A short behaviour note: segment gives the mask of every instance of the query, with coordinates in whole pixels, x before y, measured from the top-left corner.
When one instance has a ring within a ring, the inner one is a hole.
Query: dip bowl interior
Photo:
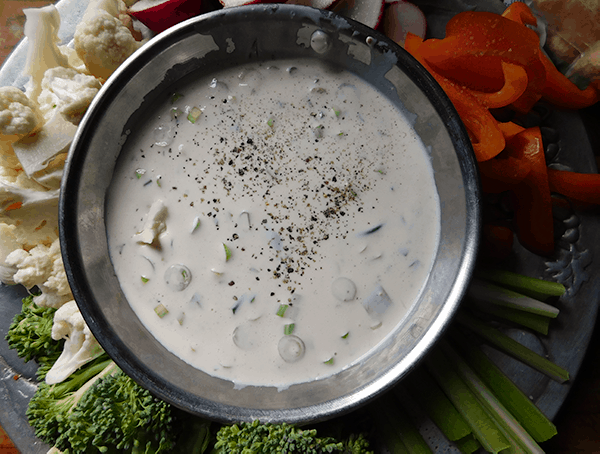
[[[480,226],[479,187],[475,161],[468,136],[449,100],[425,70],[401,48],[373,30],[329,12],[306,7],[282,5],[255,5],[219,11],[189,20],[157,36],[120,67],[106,83],[88,111],[80,126],[68,159],[60,200],[60,237],[66,271],[77,303],[90,329],[106,351],[126,373],[161,398],[179,407],[208,418],[225,422],[260,420],[274,422],[300,423],[327,419],[347,412],[386,390],[414,368],[448,325],[464,293],[474,265]],[[235,387],[232,382],[209,375],[191,366],[167,350],[150,334],[131,308],[119,284],[109,256],[105,223],[106,195],[120,152],[130,133],[144,123],[144,117],[158,99],[191,74],[209,74],[214,70],[265,60],[316,58],[354,73],[377,88],[414,122],[413,126],[429,153],[440,203],[441,228],[439,244],[431,270],[418,299],[392,333],[357,363],[327,378],[292,385],[285,389],[266,386]]]

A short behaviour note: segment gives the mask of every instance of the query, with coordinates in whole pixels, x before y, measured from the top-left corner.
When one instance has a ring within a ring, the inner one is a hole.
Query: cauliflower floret
[[[159,241],[159,236],[167,230],[166,220],[168,213],[167,208],[162,200],[158,198],[152,205],[146,217],[146,220],[142,231],[133,236],[135,241],[141,244],[153,245]]]
[[[82,19],[76,28],[74,38],[75,49],[91,74],[105,81],[117,68],[122,63],[135,51],[142,45],[142,41],[137,41],[130,30],[119,17],[125,11],[124,2],[117,0],[91,0]]]
[[[42,244],[36,246],[28,251],[21,249],[14,250],[6,257],[5,262],[8,266],[16,268],[16,272],[13,276],[13,281],[30,289],[37,287],[42,293],[34,297],[34,302],[39,306],[59,308],[73,297],[72,296],[64,268],[58,238],[49,247]]]
[[[50,5],[42,8],[30,8],[23,10],[26,17],[24,32],[28,40],[27,54],[23,73],[31,77],[26,88],[27,96],[31,99],[36,100],[41,92],[41,84],[44,74],[48,69],[56,67],[69,67],[68,58],[60,52],[58,45],[60,40],[58,37],[58,31],[60,27],[60,14],[54,5]]]
[[[32,133],[40,124],[41,118],[36,105],[19,89],[15,87],[0,87],[0,143],[7,145],[11,144]],[[1,150],[6,150],[6,148],[0,145]]]
[[[45,72],[41,84],[42,91],[38,99],[38,103],[46,121],[50,120],[55,113],[60,113],[65,119],[76,125],[78,125],[87,109],[101,87],[100,81],[93,76],[82,74],[72,68],[56,67],[50,69]]]
[[[88,362],[96,358],[104,352],[102,348],[92,334],[85,322],[75,302],[70,300],[55,312],[52,330],[52,338],[56,340],[65,339],[65,343],[61,355],[48,372],[45,379],[48,384],[60,383],[72,374],[77,369]]]

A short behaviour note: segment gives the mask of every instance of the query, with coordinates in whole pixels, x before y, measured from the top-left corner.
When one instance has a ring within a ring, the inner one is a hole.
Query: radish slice
[[[139,0],[128,9],[128,13],[155,33],[159,33],[185,20],[198,15],[202,12],[202,2],[198,0]]]
[[[383,12],[384,0],[342,0],[332,8],[332,11],[359,22],[372,28],[376,28],[380,22]]]
[[[397,43],[403,46],[408,32],[412,33],[422,38],[425,38],[426,28],[426,20],[424,15],[418,7],[411,3],[404,1],[399,1],[390,4],[386,7],[383,15],[382,30],[384,34]]]

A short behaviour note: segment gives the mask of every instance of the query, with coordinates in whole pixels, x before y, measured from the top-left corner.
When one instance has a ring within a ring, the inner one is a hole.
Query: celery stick
[[[419,367],[414,370],[404,379],[403,383],[411,394],[428,416],[444,434],[451,441],[456,441],[465,437],[471,433],[471,429],[464,419],[444,393],[437,383],[424,367]],[[397,388],[393,389],[397,392]]]
[[[494,421],[486,412],[472,392],[453,369],[451,364],[439,349],[434,348],[425,359],[426,366],[452,402],[470,426],[476,439],[480,442],[483,448],[487,451],[495,454],[510,447],[507,439],[500,431]]]
[[[468,365],[465,361],[449,344],[445,339],[440,341],[440,347],[453,366],[455,370],[479,400],[487,411],[490,416],[493,417],[504,434],[510,440],[515,440],[526,452],[534,454],[543,454],[543,451],[527,431],[521,425],[518,421],[506,408],[493,393]],[[514,449],[514,443],[510,442]]]
[[[558,433],[556,427],[537,407],[500,369],[482,350],[467,339],[457,329],[450,329],[449,335],[454,345],[459,348],[460,352],[470,365],[505,406],[517,419],[526,430],[538,442],[547,441]]]
[[[558,308],[500,286],[484,281],[473,279],[467,291],[467,297],[474,300],[480,304],[489,304],[489,303],[521,310],[532,313],[553,318],[557,317],[559,313]]]
[[[381,414],[388,421],[391,426],[392,430],[397,431],[401,438],[409,454],[433,454],[431,450],[417,429],[407,415],[407,413],[398,400],[393,395],[387,394],[385,398],[381,398],[375,401],[372,409]]]
[[[472,433],[454,442],[459,450],[460,450],[462,454],[471,454],[478,450],[482,446],[475,438]]]
[[[526,364],[558,382],[563,383],[569,380],[569,372],[499,331],[474,318],[463,311],[457,314],[456,319],[460,324],[470,329],[500,350],[512,357]]]
[[[391,454],[410,454],[404,443],[401,435],[398,429],[392,425],[388,418],[379,411],[375,409],[375,403],[369,406],[369,411],[376,424],[377,432],[381,437],[384,445]]]
[[[470,300],[464,300],[475,308],[485,313],[501,319],[506,320],[536,331],[542,334],[547,335],[549,331],[550,318],[511,308],[493,305],[485,305],[479,304]]]
[[[554,282],[522,275],[514,272],[496,269],[487,269],[479,267],[475,272],[475,276],[479,278],[494,282],[528,296],[544,301],[549,298],[562,296],[566,291],[565,287],[561,284]]]

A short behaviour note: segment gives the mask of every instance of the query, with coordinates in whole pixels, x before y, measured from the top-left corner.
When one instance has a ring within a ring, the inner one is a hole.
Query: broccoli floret
[[[94,452],[111,453],[157,453],[169,451],[174,445],[172,425],[173,419],[170,405],[155,397],[148,391],[140,386],[118,368],[116,372],[106,375],[95,383],[82,397],[68,416],[68,426],[57,441],[55,446],[67,454]]]
[[[70,412],[89,388],[102,376],[111,372],[116,366],[112,360],[105,354],[78,370],[62,383],[52,385],[41,383],[29,403],[26,413],[29,422],[34,429],[37,437],[53,446],[61,434],[68,428]]]
[[[339,441],[331,437],[318,437],[316,429],[301,429],[295,426],[284,423],[278,424],[262,423],[257,420],[251,423],[242,423],[238,425],[223,426],[217,433],[214,452],[218,454],[269,454],[273,453],[306,454],[334,453],[341,454],[368,454],[369,443],[362,435],[354,436],[350,439],[345,441]]]
[[[22,311],[15,316],[5,337],[10,348],[15,349],[17,353],[26,362],[35,359],[40,365],[36,375],[42,381],[46,373],[61,354],[64,341],[56,341],[51,337],[55,309],[48,307],[39,307],[33,301],[33,296],[23,298]]]

